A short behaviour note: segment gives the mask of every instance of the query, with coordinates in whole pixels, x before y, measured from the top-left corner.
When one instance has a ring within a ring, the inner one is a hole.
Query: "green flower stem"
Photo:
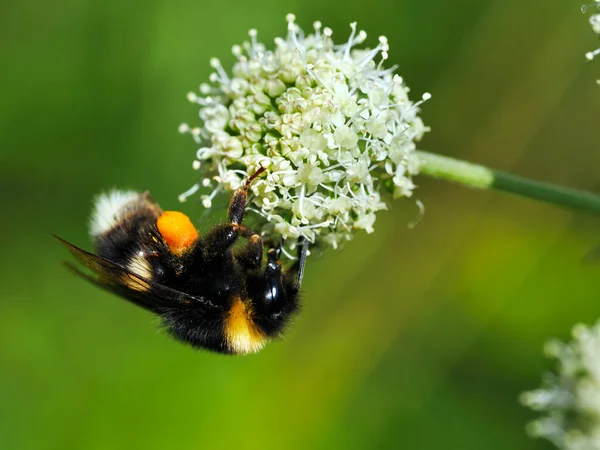
[[[432,153],[421,151],[416,151],[421,163],[420,174],[465,185],[473,188],[484,189],[494,189],[572,209],[576,209],[591,214],[600,215],[600,196],[589,192],[577,190],[537,181],[498,171],[479,165]]]

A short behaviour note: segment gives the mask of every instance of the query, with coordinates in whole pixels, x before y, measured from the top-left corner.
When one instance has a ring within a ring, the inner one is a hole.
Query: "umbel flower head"
[[[295,241],[299,237],[336,247],[350,238],[356,230],[373,231],[376,211],[387,209],[382,197],[387,190],[394,197],[410,197],[415,187],[411,178],[419,170],[419,162],[415,154],[415,142],[428,130],[418,116],[418,105],[430,95],[425,93],[421,102],[414,103],[407,98],[409,90],[393,68],[383,67],[388,55],[387,39],[380,36],[378,45],[372,49],[356,49],[367,37],[352,24],[349,38],[341,45],[334,44],[332,30],[315,21],[313,34],[304,35],[292,14],[287,16],[288,30],[286,38],[276,38],[273,50],[258,41],[256,30],[249,30],[250,41],[233,47],[232,51],[237,60],[229,74],[215,57],[209,62],[215,71],[210,77],[210,84],[201,84],[199,94],[189,93],[187,99],[199,105],[200,127],[181,124],[180,132],[190,134],[199,146],[192,166],[200,172],[202,181],[180,196],[181,201],[204,187],[203,206],[210,209],[214,196],[221,192],[233,192],[262,165],[268,173],[251,184],[251,210],[261,217],[263,235]]]
[[[573,342],[565,343],[554,340],[547,343],[545,347],[545,354],[558,360],[557,373],[546,374],[541,388],[521,395],[522,404],[542,413],[542,417],[529,424],[528,429],[531,435],[548,439],[560,449],[569,450],[600,450],[600,320],[592,328],[579,324],[573,328]]]

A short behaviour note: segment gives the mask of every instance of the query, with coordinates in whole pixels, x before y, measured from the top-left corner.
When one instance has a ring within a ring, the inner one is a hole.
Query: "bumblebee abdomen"
[[[113,190],[96,198],[90,220],[90,234],[94,240],[116,229],[120,229],[130,233],[135,232],[139,227],[149,223],[155,222],[162,212],[159,206],[155,203],[147,192],[142,192]]]
[[[253,320],[252,311],[248,301],[244,301],[240,298],[234,298],[228,310],[212,311],[190,308],[178,308],[166,309],[159,311],[169,333],[174,337],[195,347],[206,348],[222,353],[237,354],[244,354],[255,353],[261,350],[267,342],[267,335]]]
[[[223,325],[225,317],[225,313],[221,311],[209,311],[191,308],[170,308],[159,311],[160,315],[163,320],[168,333],[175,338],[194,347],[207,349],[222,353],[233,353],[228,346]]]
[[[158,281],[156,266],[156,258],[149,259],[149,255],[156,255],[160,253],[162,243],[154,235],[155,224],[162,211],[147,193],[115,190],[101,195],[96,199],[90,222],[90,233],[93,239],[95,248],[98,255],[120,265],[134,274],[154,282]],[[140,290],[140,284],[135,284],[131,289]],[[129,285],[128,280],[124,279],[123,283]]]

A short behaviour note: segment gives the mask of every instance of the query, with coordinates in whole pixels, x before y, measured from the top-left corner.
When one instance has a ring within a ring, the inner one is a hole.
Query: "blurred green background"
[[[465,0],[448,1],[386,0],[324,2],[148,0],[144,2],[73,0],[6,0],[0,6],[1,79],[0,88],[0,243],[0,449],[332,449],[398,448],[415,449],[550,449],[549,444],[527,438],[523,426],[534,415],[517,404],[518,393],[539,385],[542,372],[552,366],[541,354],[542,343],[549,337],[567,338],[574,322],[593,323],[600,314],[600,266],[581,265],[581,256],[600,243],[598,219],[502,194],[479,192],[420,177],[418,195],[427,207],[425,217],[413,231],[406,226],[418,213],[412,201],[397,201],[378,217],[374,235],[361,234],[341,252],[331,251],[307,264],[303,310],[285,339],[250,357],[226,357],[189,349],[164,336],[151,315],[72,276],[61,264],[68,253],[47,235],[53,232],[89,249],[86,223],[93,195],[113,186],[150,190],[164,208],[181,208],[193,218],[201,218],[202,207],[192,200],[180,207],[176,196],[195,182],[193,142],[177,133],[179,122],[195,122],[197,109],[186,101],[186,93],[208,78],[211,55],[232,63],[230,47],[246,38],[248,28],[256,27],[263,43],[285,33],[285,13],[295,12],[302,28],[320,19],[343,41],[353,20],[368,32],[371,46],[382,33],[389,37],[391,60],[417,97],[428,90],[434,97],[423,106],[422,118],[433,128],[420,147],[521,174],[585,189],[600,190],[599,174],[600,61],[587,63],[583,55],[598,44],[577,1]]]

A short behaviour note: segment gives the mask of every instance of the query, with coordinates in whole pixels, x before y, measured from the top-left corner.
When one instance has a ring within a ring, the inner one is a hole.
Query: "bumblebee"
[[[284,270],[280,260],[281,244],[269,248],[264,262],[263,238],[242,224],[245,215],[249,186],[265,169],[260,167],[234,194],[229,205],[227,222],[216,225],[205,236],[200,236],[188,217],[181,212],[163,211],[148,193],[114,191],[97,199],[91,220],[91,232],[96,255],[55,236],[88,271],[84,271],[67,262],[67,266],[92,283],[160,316],[168,333],[175,338],[192,346],[230,354],[246,354],[260,351],[269,339],[280,336],[289,320],[298,310],[298,301],[307,253],[307,241],[299,242],[297,262],[288,270]],[[240,237],[247,241],[241,246],[233,246]]]

